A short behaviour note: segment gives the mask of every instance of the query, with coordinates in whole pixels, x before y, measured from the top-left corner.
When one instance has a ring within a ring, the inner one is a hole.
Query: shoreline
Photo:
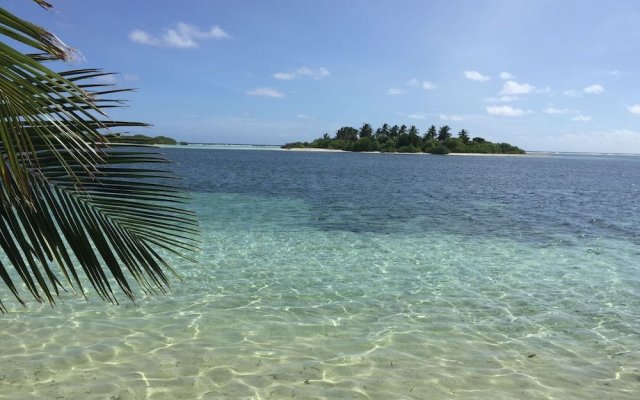
[[[316,152],[358,153],[369,154],[429,155],[434,155],[430,153],[393,153],[371,152],[354,152],[336,149],[314,148],[296,148],[286,149],[282,148],[278,145],[248,145],[236,144],[232,145],[222,144],[212,144],[190,143],[186,145],[151,145],[152,147],[165,148],[192,149],[246,150],[281,151]],[[502,156],[511,156],[548,157],[560,155],[577,156],[623,156],[638,157],[640,154],[630,153],[616,153],[576,152],[550,151],[530,151],[525,154],[484,153],[450,153],[445,155],[450,156],[489,156],[493,157]]]

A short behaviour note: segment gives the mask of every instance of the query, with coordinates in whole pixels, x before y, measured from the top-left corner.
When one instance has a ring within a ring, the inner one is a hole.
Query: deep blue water
[[[164,149],[168,157],[177,163],[176,172],[184,178],[185,189],[195,192],[246,194],[271,197],[296,198],[308,203],[314,214],[303,222],[321,229],[360,232],[389,233],[420,230],[475,236],[497,236],[529,241],[542,246],[553,244],[556,240],[585,241],[601,237],[616,238],[640,244],[640,156],[554,155],[550,156],[496,157],[437,156],[307,152],[200,150]]]

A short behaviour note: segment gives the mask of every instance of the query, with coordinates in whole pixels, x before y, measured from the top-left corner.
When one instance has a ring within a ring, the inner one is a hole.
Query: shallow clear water
[[[635,399],[640,391],[640,234],[640,157],[599,156],[507,157],[447,157],[412,155],[338,154],[269,151],[164,149],[191,192],[201,221],[204,246],[199,267],[177,262],[183,278],[169,295],[141,299],[136,305],[107,306],[91,296],[89,303],[69,296],[55,308],[33,305],[28,311],[17,307],[0,319],[0,398],[236,399],[240,398],[485,399]]]

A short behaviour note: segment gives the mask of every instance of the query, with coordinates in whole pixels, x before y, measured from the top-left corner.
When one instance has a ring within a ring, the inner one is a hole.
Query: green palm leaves
[[[102,109],[119,105],[121,101],[104,97],[122,91],[92,83],[91,79],[105,74],[97,70],[86,69],[57,73],[46,67],[42,61],[66,59],[71,51],[53,35],[0,9],[0,33],[5,41],[0,42],[0,245],[0,278],[17,299],[24,304],[22,285],[37,301],[54,303],[60,289],[67,286],[84,294],[83,283],[89,282],[103,299],[116,303],[114,287],[118,287],[132,300],[135,294],[129,283],[132,277],[147,292],[165,291],[170,286],[165,272],[173,271],[165,260],[167,251],[188,259],[196,248],[197,223],[193,213],[185,209],[185,197],[174,185],[174,176],[166,169],[167,162],[150,148],[108,144],[102,133],[108,130],[145,124],[107,120]],[[29,56],[4,42],[18,42],[17,47],[31,48],[41,53]],[[43,6],[49,6],[45,1],[36,1]],[[5,310],[0,298],[0,311]]]

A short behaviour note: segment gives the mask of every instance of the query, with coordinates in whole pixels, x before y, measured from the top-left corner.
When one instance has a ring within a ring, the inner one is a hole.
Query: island
[[[163,136],[159,136],[153,137],[141,134],[130,135],[114,134],[113,133],[105,135],[109,142],[114,143],[142,144],[147,145],[176,145],[179,143],[174,139],[169,137]],[[184,142],[180,142],[180,144],[187,144]]]
[[[421,136],[418,129],[413,125],[409,127],[405,125],[390,125],[386,123],[374,131],[369,123],[364,123],[360,129],[346,126],[338,129],[333,138],[327,133],[311,142],[300,142],[286,143],[280,147],[287,149],[311,148],[341,150],[356,152],[423,153],[439,154],[460,153],[493,154],[526,154],[524,150],[507,143],[493,143],[481,137],[471,137],[466,129],[459,130],[457,137],[453,137],[450,126],[446,125],[437,128],[434,124],[428,128],[425,134]]]

